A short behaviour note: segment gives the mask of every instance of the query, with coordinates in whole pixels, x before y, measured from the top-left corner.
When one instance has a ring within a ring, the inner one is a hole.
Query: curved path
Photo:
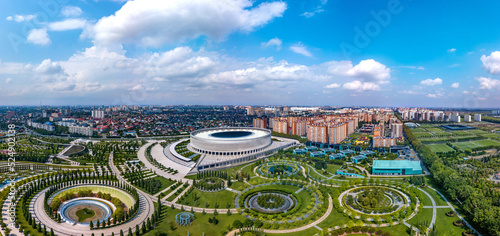
[[[435,201],[430,194],[418,187],[416,188],[425,194],[431,199],[433,212],[431,221],[429,226],[427,230],[427,232],[431,229],[432,229],[435,223],[437,214],[436,204]]]
[[[56,234],[63,235],[89,235],[93,234],[98,235],[104,234],[105,235],[109,235],[112,233],[119,235],[121,229],[125,234],[130,227],[134,232],[136,225],[140,225],[153,215],[154,211],[154,202],[141,191],[137,190],[139,194],[139,209],[136,215],[132,219],[121,225],[99,230],[94,230],[90,231],[88,226],[76,225],[72,225],[68,223],[57,223],[48,216],[44,209],[44,197],[48,188],[36,194],[30,204],[30,210],[34,212],[37,222],[40,222],[48,228],[52,228]]]
[[[315,227],[320,223],[324,221],[331,213],[333,208],[333,202],[331,197],[329,194],[329,205],[327,209],[327,210],[323,216],[314,222],[310,224],[297,228],[293,229],[277,230],[266,230],[268,229],[262,230],[266,233],[288,233],[297,232],[308,229],[308,228]],[[234,236],[239,230],[239,228],[228,233],[227,236]]]
[[[482,234],[480,233],[467,222],[455,209],[447,199],[444,195],[435,189],[429,186],[427,187],[430,189],[431,189],[440,195],[448,205],[457,215],[463,222],[479,236],[482,236]],[[434,204],[434,200],[431,198],[433,202],[433,206]],[[435,209],[434,210],[435,212]]]

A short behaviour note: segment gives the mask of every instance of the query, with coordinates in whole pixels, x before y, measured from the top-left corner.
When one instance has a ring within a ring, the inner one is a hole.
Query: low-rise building
[[[419,161],[399,160],[373,160],[372,173],[374,175],[415,175],[423,173],[422,168]]]

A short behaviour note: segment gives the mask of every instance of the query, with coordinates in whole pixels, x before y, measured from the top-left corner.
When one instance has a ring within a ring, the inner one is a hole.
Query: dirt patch
[[[79,218],[76,214],[76,212],[85,208],[94,211],[95,215],[93,217],[85,219],[84,221],[83,221],[79,223],[90,223],[90,221],[93,221],[94,222],[100,219],[103,215],[103,213],[100,208],[94,206],[88,205],[81,205],[71,208],[67,213],[67,217],[76,222],[79,222]]]

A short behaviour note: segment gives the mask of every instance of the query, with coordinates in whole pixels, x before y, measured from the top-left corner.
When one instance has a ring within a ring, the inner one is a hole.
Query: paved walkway
[[[192,182],[192,180],[186,179],[184,177],[190,169],[189,167],[183,166],[173,162],[164,156],[163,151],[163,147],[155,142],[149,142],[140,148],[137,154],[139,160],[144,163],[146,167],[160,176],[174,180],[180,180],[184,182]],[[174,175],[163,170],[155,166],[147,160],[145,155],[146,149],[151,145],[155,145],[151,151],[152,158],[156,159],[159,162],[166,167],[170,167],[179,171],[180,172]]]
[[[436,204],[435,201],[429,193],[425,191],[418,187],[415,187],[419,190],[425,194],[431,199],[433,212],[432,214],[432,218],[429,226],[426,233],[428,233],[433,227],[435,223],[436,219],[437,212],[436,208]]]
[[[482,234],[480,233],[467,222],[455,209],[442,193],[441,193],[435,189],[429,186],[428,188],[431,189],[440,195],[452,210],[456,212],[457,216],[471,229],[479,236],[482,236]]]

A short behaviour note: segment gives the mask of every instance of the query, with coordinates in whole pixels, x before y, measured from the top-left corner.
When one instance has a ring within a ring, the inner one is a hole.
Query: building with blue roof
[[[331,160],[340,159],[344,159],[346,156],[342,153],[338,153],[330,155],[329,154],[329,159]]]
[[[310,152],[310,156],[313,157],[321,157],[325,154],[321,151],[317,151],[315,152]]]
[[[335,149],[331,148],[323,148],[322,150],[324,154],[335,152]]]
[[[340,152],[343,153],[345,155],[355,154],[355,151],[351,150],[344,150]]]
[[[294,149],[293,152],[295,154],[300,154],[298,155],[305,154],[307,151],[304,149]]]
[[[423,173],[422,168],[419,161],[401,160],[373,160],[372,173],[374,175],[415,175]]]
[[[309,152],[310,151],[314,151],[318,150],[318,147],[314,146],[306,146],[305,149]]]
[[[366,159],[368,158],[364,155],[359,155],[351,157],[351,160],[352,162],[357,164],[358,163],[365,159]]]

